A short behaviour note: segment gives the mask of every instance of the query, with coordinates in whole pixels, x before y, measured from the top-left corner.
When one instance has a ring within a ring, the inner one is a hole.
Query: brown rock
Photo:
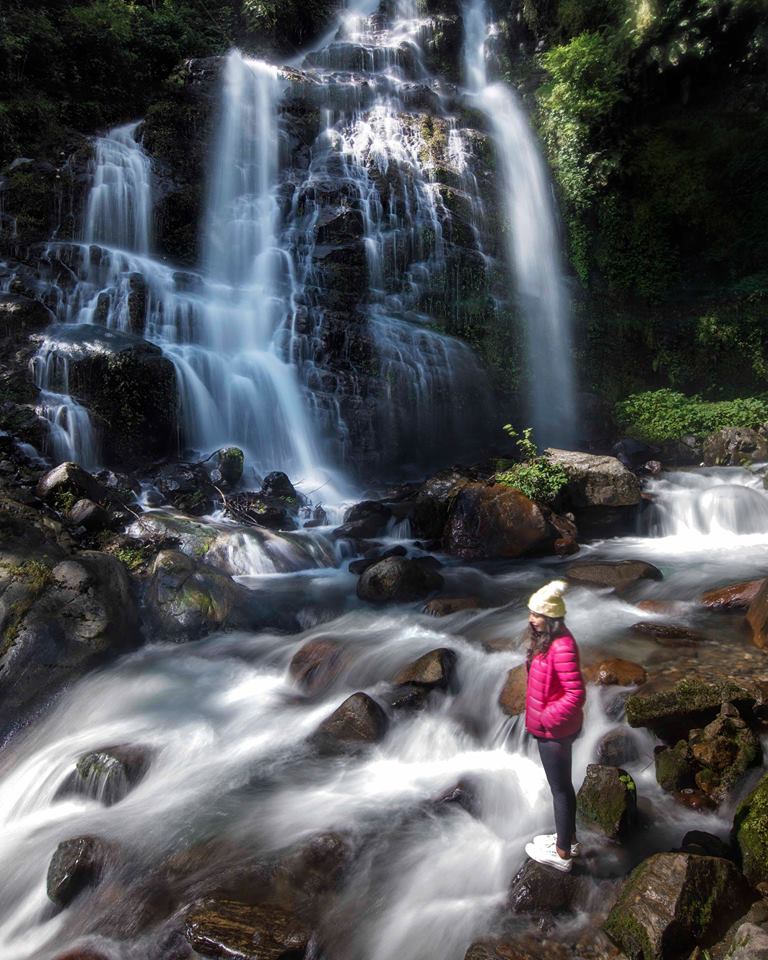
[[[724,611],[737,610],[747,610],[757,595],[762,585],[767,581],[760,579],[736,583],[726,586],[712,589],[702,594],[699,602],[710,610]]]
[[[335,640],[324,637],[319,637],[310,640],[295,653],[289,665],[289,674],[299,687],[309,694],[313,695],[326,691],[339,676],[347,661],[342,644]]]
[[[431,600],[426,603],[422,611],[425,614],[436,617],[448,616],[461,611],[476,609],[480,608],[480,603],[476,598],[466,597],[438,597]]]
[[[643,579],[659,580],[664,579],[661,571],[653,565],[644,561],[633,560],[611,561],[598,561],[585,560],[572,563],[566,569],[566,577],[580,586],[611,587],[618,593],[622,593]]]
[[[394,685],[414,684],[425,687],[447,689],[454,671],[457,657],[455,652],[447,648],[438,648],[427,653],[402,668],[393,679]]]
[[[662,645],[669,645],[677,647],[693,645],[707,641],[707,638],[683,625],[650,621],[642,621],[632,625],[629,629],[633,632],[649,638]]]
[[[376,562],[365,570],[358,581],[356,591],[359,598],[373,604],[398,603],[407,603],[426,598],[432,593],[440,589],[443,584],[443,578],[438,572],[415,560],[399,557],[391,557]]]
[[[500,484],[490,485],[471,483],[461,489],[451,511],[446,529],[446,549],[454,555],[466,560],[519,557],[553,541],[553,530],[540,507],[518,491]]]
[[[312,739],[321,749],[332,752],[338,749],[350,748],[380,741],[386,734],[388,723],[386,715],[378,703],[365,693],[359,692],[349,697],[328,717],[319,726]]]
[[[185,936],[190,945],[203,956],[231,960],[284,960],[289,957],[303,957],[310,939],[311,931],[298,917],[274,904],[253,905],[231,900],[213,900],[196,904],[185,918]]]
[[[645,599],[634,604],[637,608],[645,612],[656,614],[679,615],[685,611],[686,605],[679,601]]]
[[[596,749],[596,759],[598,764],[614,767],[621,767],[626,764],[639,760],[640,752],[636,742],[630,733],[625,729],[616,729],[610,731],[601,738]]]
[[[108,855],[108,846],[100,839],[93,836],[83,836],[60,842],[50,862],[47,877],[47,895],[57,906],[66,907],[80,893],[87,887],[97,884],[101,878]]]
[[[525,712],[527,683],[527,670],[525,664],[521,664],[508,671],[506,679],[499,696],[498,702],[502,710],[509,716],[517,716]]]
[[[760,649],[768,648],[768,579],[764,579],[761,584],[755,596],[749,605],[746,616],[747,622],[751,628],[752,642]]]
[[[487,938],[476,941],[470,946],[463,960],[573,960],[573,955],[570,949],[563,944],[556,941],[543,938],[535,938],[529,935],[523,935],[512,938],[503,938],[495,939]]]
[[[610,658],[584,667],[583,672],[585,679],[589,682],[604,686],[615,685],[622,686],[639,685],[645,683],[647,679],[647,674],[644,668],[636,663],[618,658]]]

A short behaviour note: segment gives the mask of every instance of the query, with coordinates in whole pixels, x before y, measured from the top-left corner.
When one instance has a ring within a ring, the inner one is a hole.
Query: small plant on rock
[[[563,467],[552,462],[545,453],[540,453],[534,440],[532,428],[528,427],[520,435],[511,424],[507,424],[502,428],[515,441],[522,462],[511,464],[502,461],[497,464],[499,471],[495,476],[496,482],[518,490],[531,500],[550,505],[568,482],[568,475]]]

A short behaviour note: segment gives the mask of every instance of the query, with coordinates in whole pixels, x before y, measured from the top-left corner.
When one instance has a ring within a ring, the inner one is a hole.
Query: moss
[[[740,805],[737,810],[734,821],[733,835],[741,855],[742,867],[745,876],[754,884],[763,881],[768,881],[768,773],[760,781],[757,786]]]
[[[57,492],[54,497],[53,502],[54,508],[61,514],[66,515],[71,511],[77,501],[77,497],[73,491],[69,489],[64,489]]]
[[[7,568],[11,576],[28,584],[35,590],[39,591],[52,582],[52,569],[48,563],[37,560],[29,560],[17,565],[12,565]]]
[[[695,716],[707,713],[716,713],[724,702],[739,704],[751,703],[755,700],[745,689],[729,681],[710,683],[702,680],[686,678],[678,682],[671,689],[651,694],[633,694],[626,700],[626,713],[629,724],[634,727],[647,726],[673,718],[678,718],[688,715]]]
[[[42,592],[52,581],[52,569],[47,563],[37,560],[29,560],[17,565],[6,565],[9,574],[16,580],[24,583],[29,589],[27,593],[13,601],[9,606],[6,615],[2,633],[2,643],[0,643],[0,656],[4,655],[15,642],[25,618]]]
[[[129,570],[134,571],[138,569],[147,562],[148,557],[146,548],[124,546],[115,551],[115,555]]]

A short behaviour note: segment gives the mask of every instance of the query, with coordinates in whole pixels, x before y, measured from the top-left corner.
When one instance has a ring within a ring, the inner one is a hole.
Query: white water
[[[526,370],[531,424],[540,447],[563,443],[567,448],[576,442],[578,419],[570,311],[563,275],[557,215],[550,178],[530,123],[515,93],[504,83],[488,83],[485,57],[488,26],[485,0],[470,0],[462,7],[465,27],[464,52],[465,81],[473,102],[486,116],[493,134],[499,172],[499,200],[505,210],[508,227],[506,247],[511,273],[516,281],[515,293],[524,322],[526,345]]]

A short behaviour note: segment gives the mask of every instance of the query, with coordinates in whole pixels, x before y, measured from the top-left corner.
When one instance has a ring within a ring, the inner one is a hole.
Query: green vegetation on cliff
[[[768,399],[755,397],[715,402],[702,400],[699,396],[688,396],[667,388],[632,395],[616,405],[616,418],[618,423],[629,435],[651,443],[677,439],[687,435],[703,438],[724,427],[756,427],[768,422]]]

